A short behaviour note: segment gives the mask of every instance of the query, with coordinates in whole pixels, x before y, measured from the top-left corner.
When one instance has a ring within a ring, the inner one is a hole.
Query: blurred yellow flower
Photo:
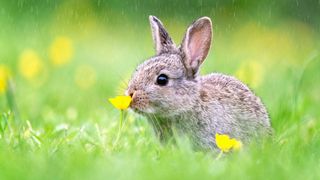
[[[216,141],[216,144],[221,151],[224,152],[228,152],[232,149],[237,150],[241,149],[242,145],[241,141],[237,141],[236,139],[231,138],[227,135],[223,135],[223,134],[221,135],[217,133],[216,133],[215,137]]]
[[[10,75],[9,68],[7,66],[0,64],[0,94],[2,94],[6,91],[7,87],[7,82]]]
[[[244,62],[235,73],[235,76],[246,83],[248,83],[251,87],[256,88],[262,83],[263,78],[264,74],[264,70],[261,64],[255,61],[246,61],[248,62]]]
[[[75,82],[77,85],[78,86],[83,89],[87,89],[94,85],[96,81],[96,73],[94,69],[90,66],[86,65],[82,65],[77,68],[75,74]]]
[[[70,38],[61,36],[62,37],[57,37],[53,42],[49,50],[49,56],[53,65],[60,66],[66,64],[70,62],[74,52],[72,40]]]
[[[114,98],[109,98],[109,102],[116,108],[122,110],[124,110],[128,108],[132,100],[133,99],[129,96],[117,96]]]
[[[33,50],[29,49],[23,51],[19,59],[19,70],[22,75],[26,78],[30,80],[34,78],[40,74],[43,69],[43,64],[40,58],[37,53]]]

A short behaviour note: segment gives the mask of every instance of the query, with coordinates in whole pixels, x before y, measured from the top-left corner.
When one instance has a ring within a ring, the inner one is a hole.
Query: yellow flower
[[[216,144],[221,151],[224,152],[228,152],[232,149],[237,150],[241,149],[242,145],[241,141],[237,141],[236,139],[231,138],[227,135],[219,135],[221,134],[216,133],[215,137],[216,141]]]
[[[49,54],[51,61],[54,65],[59,66],[66,64],[70,61],[72,57],[74,52],[73,48],[73,44],[70,38],[66,37],[57,37],[52,44],[49,50]]]
[[[0,64],[0,94],[2,94],[6,91],[7,87],[7,82],[10,74],[9,72],[9,68],[8,70],[7,66],[3,65]]]
[[[22,75],[26,78],[30,80],[34,78],[40,74],[43,69],[43,64],[40,58],[36,52],[30,49],[24,50],[20,57],[19,64],[19,70]]]
[[[114,98],[109,98],[110,103],[116,108],[122,110],[124,110],[128,108],[132,100],[133,99],[129,96],[118,96]]]
[[[237,151],[241,149],[242,147],[242,142],[240,141],[235,140],[237,139],[232,139],[233,143],[233,150]]]

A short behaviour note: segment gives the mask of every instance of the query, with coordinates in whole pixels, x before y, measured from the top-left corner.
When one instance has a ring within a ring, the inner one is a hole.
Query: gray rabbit
[[[156,51],[156,55],[147,60],[137,67],[130,80],[126,94],[131,96],[133,100],[130,106],[134,111],[147,117],[154,127],[156,133],[160,139],[164,141],[172,136],[172,129],[179,133],[189,136],[195,147],[203,150],[216,149],[215,138],[215,133],[226,134],[247,144],[252,139],[270,134],[272,131],[267,111],[260,99],[244,84],[235,78],[218,73],[214,73],[204,76],[199,76],[199,68],[207,56],[211,45],[212,33],[212,24],[210,18],[204,17],[197,20],[190,25],[180,46],[176,46],[168,34],[160,20],[153,16],[149,17]]]

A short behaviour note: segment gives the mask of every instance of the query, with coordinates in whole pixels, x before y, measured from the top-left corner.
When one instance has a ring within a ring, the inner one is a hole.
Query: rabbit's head
[[[144,114],[153,114],[166,117],[180,114],[190,110],[198,103],[199,86],[197,82],[197,76],[200,66],[205,59],[210,48],[212,33],[212,24],[210,18],[206,17],[203,17],[197,20],[188,27],[184,38],[180,46],[176,47],[160,20],[153,16],[149,17],[156,51],[156,55],[139,65],[130,80],[126,94],[132,96],[133,100],[130,107],[137,112]]]

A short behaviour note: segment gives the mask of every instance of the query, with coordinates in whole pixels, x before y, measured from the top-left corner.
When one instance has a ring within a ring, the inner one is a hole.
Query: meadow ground
[[[95,11],[88,2],[74,7],[71,3],[63,3],[55,8],[46,8],[38,7],[24,15],[23,9],[13,13],[11,8],[15,6],[1,2],[7,8],[0,17],[0,23],[5,25],[0,34],[0,111],[0,179],[213,179],[320,179],[320,110],[320,54],[319,31],[316,27],[298,19],[279,18],[271,16],[250,18],[242,14],[238,19],[223,11],[207,15],[213,18],[214,26],[214,42],[209,56],[203,66],[201,74],[217,72],[233,75],[247,83],[262,99],[268,109],[275,132],[273,138],[262,143],[243,147],[241,151],[228,154],[218,159],[216,152],[194,152],[186,139],[178,138],[177,144],[160,145],[146,119],[131,112],[127,112],[122,133],[116,146],[114,142],[118,132],[119,111],[113,108],[107,99],[123,93],[131,73],[138,64],[154,54],[147,12],[131,17],[119,9],[105,12]],[[180,41],[187,26],[196,16],[180,17],[163,15],[162,20],[175,41]],[[47,12],[42,16],[34,14],[37,10]],[[4,81],[7,77],[11,80],[7,83]],[[70,7],[74,8],[72,12],[67,11]]]

